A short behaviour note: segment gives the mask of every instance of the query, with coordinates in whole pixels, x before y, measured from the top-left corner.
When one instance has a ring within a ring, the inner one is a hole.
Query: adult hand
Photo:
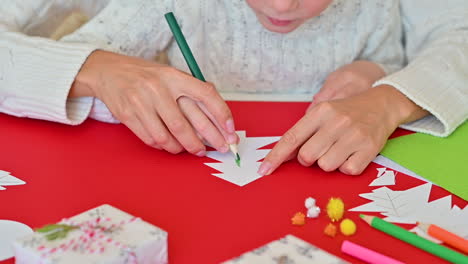
[[[184,150],[199,156],[204,156],[206,152],[202,139],[204,139],[220,152],[228,152],[228,144],[238,143],[231,112],[212,84],[200,81],[183,72],[168,66],[151,62],[141,59],[103,51],[95,51],[90,55],[77,76],[69,96],[94,96],[103,101],[114,116],[128,127],[146,144],[159,149],[164,149],[171,153],[178,153]]]
[[[305,166],[310,166],[315,163],[325,171],[332,171],[337,169],[346,174],[356,175],[361,173],[376,156],[383,147],[388,137],[400,124],[416,120],[428,114],[428,113],[412,102],[392,86],[382,85],[348,98],[323,102],[315,105],[286,133],[266,157],[259,170],[259,174],[268,175],[289,158],[296,155],[299,162]]]
[[[309,110],[315,105],[322,102],[337,99],[341,99],[355,95],[371,88],[374,83],[385,76],[385,73],[379,65],[370,61],[356,61],[352,63],[341,67],[329,75],[321,89],[318,93],[314,95],[312,102],[308,109]]]

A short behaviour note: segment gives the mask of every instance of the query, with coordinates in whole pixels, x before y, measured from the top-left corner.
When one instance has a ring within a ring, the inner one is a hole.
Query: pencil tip
[[[240,167],[240,157],[238,153],[236,155],[236,160],[235,161],[238,167]]]
[[[363,219],[364,219],[365,215],[361,214],[359,214],[359,217]]]

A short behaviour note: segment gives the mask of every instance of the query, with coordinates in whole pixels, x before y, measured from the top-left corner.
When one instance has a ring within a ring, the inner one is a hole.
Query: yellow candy
[[[352,220],[348,219],[344,219],[340,224],[340,229],[341,233],[347,236],[353,235],[355,233],[357,228],[355,223]]]
[[[343,217],[344,211],[344,205],[343,201],[339,198],[335,198],[331,197],[326,207],[327,214],[331,220],[333,222],[338,221]]]

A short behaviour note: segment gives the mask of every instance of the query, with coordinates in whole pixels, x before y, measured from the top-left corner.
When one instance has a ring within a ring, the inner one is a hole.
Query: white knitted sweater
[[[18,0],[0,6],[0,111],[9,114],[78,125],[89,116],[104,121],[115,121],[110,113],[99,100],[91,98],[67,99],[70,87],[82,64],[93,50],[102,49],[150,59],[167,47],[170,62],[173,66],[189,72],[179,50],[171,39],[171,34],[162,15],[172,10],[178,19],[207,80],[212,81],[227,99],[287,99],[307,101],[318,91],[327,75],[339,67],[358,59],[370,60],[380,64],[389,74],[399,69],[403,62],[399,5],[401,5],[407,37],[406,53],[412,62],[409,67],[380,81],[395,86],[414,101],[430,111],[433,115],[411,124],[407,128],[439,135],[447,135],[466,118],[468,111],[466,76],[468,65],[468,21],[462,17],[468,14],[468,4],[461,0],[426,0],[423,6],[416,6],[416,0],[384,0],[335,0],[323,14],[307,22],[295,31],[286,35],[269,32],[260,25],[244,0],[157,1],[153,0],[85,0]],[[77,9],[94,18],[78,30],[57,42],[46,38],[70,12]]]

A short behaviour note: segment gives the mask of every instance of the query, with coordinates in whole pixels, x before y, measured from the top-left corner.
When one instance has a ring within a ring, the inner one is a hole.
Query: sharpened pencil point
[[[235,160],[238,167],[240,167],[240,157],[238,153],[236,155],[236,160]]]

